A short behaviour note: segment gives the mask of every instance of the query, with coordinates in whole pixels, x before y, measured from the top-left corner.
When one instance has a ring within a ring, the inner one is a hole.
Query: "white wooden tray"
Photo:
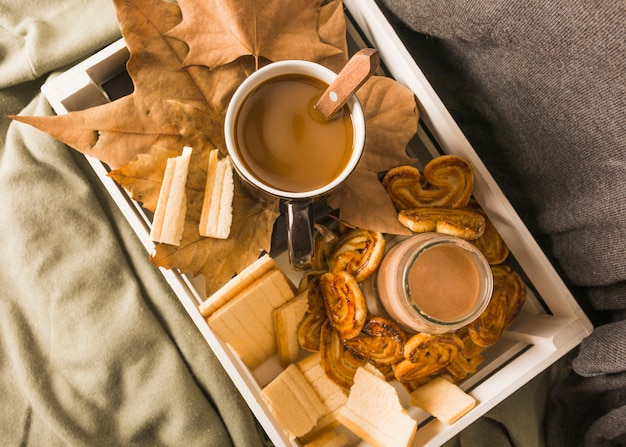
[[[388,74],[411,89],[416,95],[421,115],[420,126],[414,148],[423,164],[425,158],[447,153],[465,157],[472,164],[475,174],[474,196],[504,239],[527,282],[528,298],[522,312],[496,345],[485,351],[485,360],[478,371],[460,385],[478,400],[478,404],[471,412],[453,425],[448,426],[431,417],[418,408],[408,406],[408,397],[402,387],[397,387],[402,399],[411,415],[419,424],[413,446],[440,446],[514,392],[581,342],[592,330],[591,324],[573,297],[465,137],[373,0],[345,0],[349,36],[353,45],[376,47]],[[215,353],[274,444],[280,446],[295,446],[273,418],[260,395],[261,388],[281,371],[275,358],[253,371],[249,370],[229,347],[213,333],[198,310],[198,305],[205,299],[201,277],[192,279],[173,270],[160,269],[210,347]],[[107,102],[126,92],[125,63],[130,55],[122,39],[49,81],[41,89],[57,113],[61,114]],[[132,200],[125,191],[108,177],[106,167],[97,160],[87,157],[90,164],[135,231],[149,253],[155,249],[149,236],[150,220],[140,205]],[[290,270],[285,255],[278,255],[276,260],[297,284],[298,274]],[[363,447],[368,445],[356,438],[351,445]]]

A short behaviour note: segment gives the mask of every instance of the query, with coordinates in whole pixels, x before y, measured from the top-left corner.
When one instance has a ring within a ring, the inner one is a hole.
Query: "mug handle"
[[[290,265],[295,270],[305,270],[311,268],[314,248],[313,232],[312,201],[286,201],[287,213],[287,243]]]

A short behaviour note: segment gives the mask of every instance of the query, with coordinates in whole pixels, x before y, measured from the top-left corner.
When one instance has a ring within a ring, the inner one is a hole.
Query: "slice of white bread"
[[[336,420],[338,414],[341,407],[346,404],[348,397],[343,388],[338,385],[332,380],[328,376],[325,372],[321,362],[321,358],[319,352],[314,352],[296,363],[296,364],[321,399],[327,409],[326,414],[321,417],[317,425],[317,429],[327,426]]]
[[[323,415],[326,410],[324,405],[314,390],[295,364],[291,364],[284,370],[262,390],[261,395],[279,424],[292,439],[305,435],[315,426],[319,417]]]
[[[212,295],[205,300],[199,307],[200,313],[206,318],[229,301],[259,278],[269,271],[278,267],[274,260],[268,254],[264,254],[251,264],[242,270],[239,274],[235,276],[227,283]]]
[[[299,354],[300,345],[298,341],[297,328],[308,308],[308,292],[305,291],[274,310],[272,314],[280,365],[285,367],[296,360]]]
[[[150,236],[153,241],[172,245],[179,246],[183,234],[186,209],[186,195],[185,186],[187,178],[192,151],[191,147],[185,146],[180,156],[167,159],[166,167],[158,198],[151,229]]]
[[[475,398],[465,392],[459,387],[443,377],[437,377],[410,393],[410,404],[419,407],[446,424],[452,424],[473,409],[476,404]]]
[[[218,309],[207,319],[209,325],[219,337],[231,346],[250,369],[254,369],[277,352],[277,348],[272,315],[273,310],[294,297],[293,289],[280,269],[272,269],[255,281]]]
[[[234,186],[232,164],[229,156],[219,159],[219,150],[215,149],[210,152],[207,170],[207,177],[203,204],[199,226],[199,232],[201,236],[223,239],[227,239],[229,237],[233,214],[232,205],[234,193]]]
[[[369,363],[357,369],[347,402],[340,410],[337,419],[345,426],[365,441],[375,447],[405,447],[410,445],[417,429],[417,422],[409,416],[399,399],[397,392],[393,386],[387,382],[382,374]]]

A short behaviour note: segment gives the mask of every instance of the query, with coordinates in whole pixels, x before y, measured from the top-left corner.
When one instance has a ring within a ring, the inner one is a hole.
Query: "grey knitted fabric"
[[[598,329],[583,343],[573,363],[572,377],[554,388],[548,407],[546,429],[548,446],[601,446],[626,445],[626,260],[626,32],[626,2],[620,0],[598,2],[590,0],[533,0],[522,2],[509,0],[469,1],[379,0],[392,23],[448,109],[592,319]]]

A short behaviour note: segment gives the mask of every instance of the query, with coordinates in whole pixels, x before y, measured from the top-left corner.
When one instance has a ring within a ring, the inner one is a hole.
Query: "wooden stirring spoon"
[[[314,107],[322,116],[326,120],[332,119],[336,112],[342,108],[348,100],[378,68],[380,60],[378,50],[371,48],[366,48],[360,50],[353,55],[344,67],[322,95]]]

